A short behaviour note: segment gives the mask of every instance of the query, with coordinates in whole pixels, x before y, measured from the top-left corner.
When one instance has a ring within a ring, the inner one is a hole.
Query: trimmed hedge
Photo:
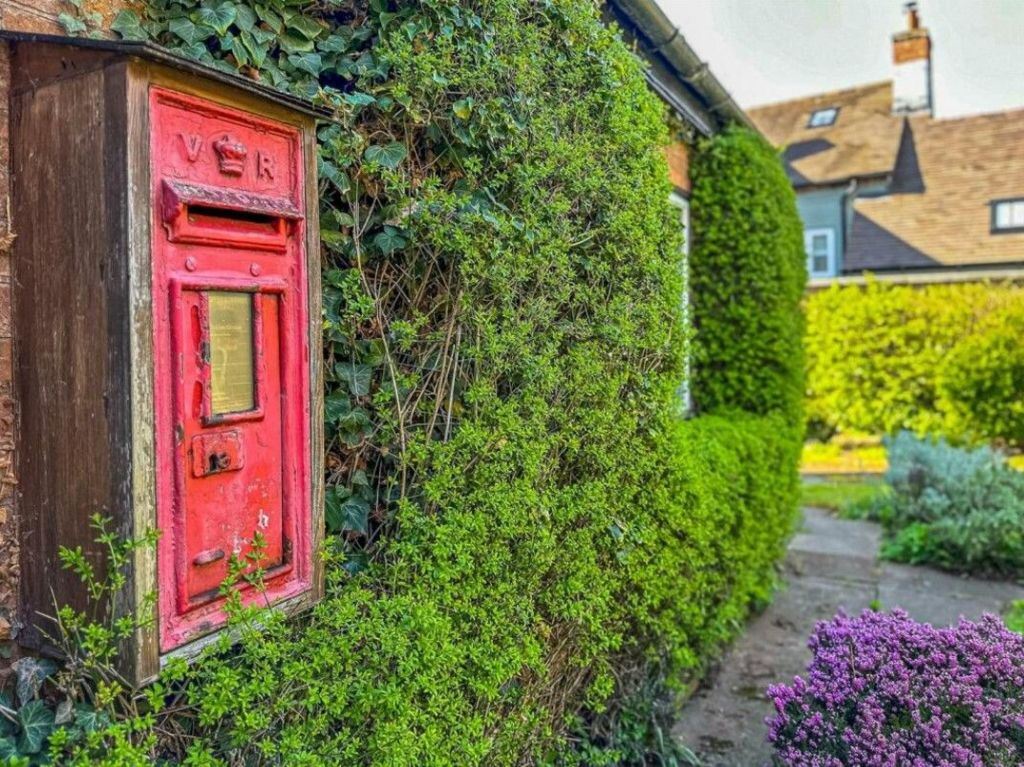
[[[1015,443],[1024,442],[1024,425],[1019,394],[1024,386],[1024,361],[1014,338],[1024,317],[1024,293],[1017,285],[982,283],[909,287],[870,281],[864,286],[834,286],[807,298],[808,411],[812,432],[825,437],[837,429],[886,434],[906,429],[922,434],[940,434],[958,441],[1000,440]]]
[[[804,320],[800,305],[807,277],[801,224],[796,211],[795,195],[775,152],[758,134],[734,128],[704,148],[693,162],[693,238],[691,291],[694,323],[698,333],[694,362],[694,402],[699,412],[712,412],[727,406],[761,414],[778,412],[798,421],[804,405]]]
[[[759,139],[737,130],[705,145],[695,166],[694,226],[724,262],[729,231],[753,239],[764,266],[733,272],[732,291],[746,294],[739,313],[722,290],[700,304],[702,348],[729,386],[699,378],[694,392],[708,416],[685,424],[676,416],[686,340],[679,300],[683,290],[678,214],[668,203],[666,114],[644,81],[643,68],[588,0],[441,0],[341,3],[150,0],[141,14],[121,13],[114,28],[328,103],[339,119],[319,130],[327,379],[329,580],[325,600],[297,621],[269,611],[237,610],[237,643],[222,637],[192,669],[177,665],[127,721],[115,703],[135,694],[103,688],[117,725],[65,746],[83,765],[144,763],[434,766],[638,763],[667,748],[656,733],[667,721],[643,713],[736,629],[752,604],[765,600],[795,510],[799,352],[798,278],[789,260],[798,220],[778,160]],[[716,209],[761,211],[739,229]],[[695,258],[694,286],[707,284],[712,260]],[[737,170],[718,181],[719,163]],[[742,354],[729,351],[745,335]]]

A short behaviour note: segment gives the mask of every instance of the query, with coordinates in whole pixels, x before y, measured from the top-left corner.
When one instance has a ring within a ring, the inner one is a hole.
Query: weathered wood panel
[[[83,546],[99,572],[105,571],[104,555],[94,544],[88,518],[94,512],[123,521],[129,498],[128,453],[131,442],[129,410],[128,285],[123,221],[126,180],[124,141],[126,128],[123,71],[103,69],[18,93],[12,100],[12,181],[14,225],[19,234],[13,249],[16,390],[20,409],[20,444],[29,447],[18,454],[23,609],[26,622],[51,629],[37,620],[37,613],[52,614],[54,600],[80,608],[86,607],[86,594],[76,575],[60,569],[58,547]]]

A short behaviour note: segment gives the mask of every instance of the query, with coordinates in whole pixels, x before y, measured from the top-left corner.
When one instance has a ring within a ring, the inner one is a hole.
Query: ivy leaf
[[[60,13],[57,18],[58,21],[69,36],[81,35],[87,31],[87,26],[83,20],[67,13]]]
[[[320,238],[325,247],[332,252],[340,253],[344,253],[345,249],[351,238],[344,233],[325,229],[320,229]]]
[[[456,116],[463,120],[468,120],[473,112],[474,102],[471,96],[457,101],[453,105],[453,110]]]
[[[276,34],[280,34],[283,29],[283,21],[280,15],[275,11],[262,4],[256,3],[255,8],[256,12],[260,20],[264,23]]]
[[[225,2],[216,7],[201,7],[197,9],[194,15],[194,19],[198,22],[213,28],[221,36],[225,35],[228,29],[237,17],[237,10],[234,4],[230,2]]]
[[[373,96],[364,92],[354,91],[354,92],[343,94],[343,100],[354,106],[367,106],[376,102],[376,98]]]
[[[187,45],[191,46],[204,40],[206,36],[198,28],[190,19],[183,17],[179,17],[169,20],[168,25],[169,31],[184,41]]]
[[[318,49],[327,53],[344,53],[348,50],[350,43],[344,36],[337,34],[333,34],[318,43]]]
[[[69,698],[65,698],[56,706],[54,726],[61,726],[70,723],[73,719],[73,701]]]
[[[335,374],[338,379],[347,383],[350,392],[355,396],[365,396],[369,394],[372,377],[372,368],[368,365],[351,362],[343,362],[335,364]]]
[[[104,728],[110,724],[110,717],[106,712],[98,711],[90,705],[83,703],[79,703],[75,705],[75,723],[87,733],[91,733]]]
[[[7,716],[0,716],[0,736],[4,737],[14,735],[16,731],[16,725]],[[8,709],[14,708],[13,702],[8,694],[5,692],[0,694],[0,705]],[[0,760],[4,757],[0,754]]]
[[[40,752],[46,739],[53,732],[55,716],[54,712],[41,700],[34,700],[21,707],[17,714],[21,728],[21,733],[18,739],[18,747],[21,752],[27,754],[36,754]]]
[[[251,32],[254,28],[258,20],[255,11],[246,5],[236,6],[236,18],[234,23],[238,27],[240,31]]]
[[[396,228],[389,226],[385,226],[382,232],[378,233],[374,238],[373,242],[385,256],[406,246],[407,241]]]
[[[123,39],[130,40],[144,40],[148,39],[148,35],[141,25],[140,19],[136,12],[127,9],[119,12],[110,25],[111,30],[118,33]]]
[[[286,21],[287,28],[297,33],[310,40],[316,39],[324,30],[324,27],[315,20],[307,16],[296,14]]]
[[[333,211],[333,217],[338,226],[343,227],[355,227],[355,219],[348,213],[337,211]]]
[[[13,738],[9,737],[0,738],[0,760],[9,760],[19,756],[19,752]]]
[[[365,500],[348,494],[348,490],[344,488],[332,487],[328,491],[325,501],[325,519],[328,529],[332,532],[354,532],[364,535],[368,532],[368,525],[370,506]]]
[[[295,68],[308,73],[317,78],[324,67],[320,53],[310,52],[287,56],[288,60]]]
[[[310,52],[314,51],[314,43],[306,39],[286,33],[277,36],[277,41],[280,46],[286,53],[295,54]]]
[[[385,168],[392,169],[396,169],[406,157],[407,151],[404,144],[397,142],[393,142],[386,145],[372,145],[367,148],[364,153],[364,157],[367,161],[376,163]]]
[[[44,658],[38,659],[26,656],[16,661],[12,666],[16,674],[16,691],[19,702],[24,705],[36,698],[44,681],[57,670],[56,664],[51,660]]]
[[[260,44],[250,32],[242,31],[239,37],[253,64],[258,69],[262,67],[268,52],[266,44]]]
[[[335,391],[324,398],[324,404],[325,420],[329,423],[334,423],[346,416],[352,411],[351,402],[347,394],[341,391]]]
[[[369,558],[365,552],[361,551],[352,551],[349,555],[343,567],[350,575],[355,576],[369,568]]]
[[[318,157],[318,171],[321,178],[325,178],[331,182],[338,190],[342,194],[347,193],[351,188],[351,183],[348,175],[338,168],[335,164]]]

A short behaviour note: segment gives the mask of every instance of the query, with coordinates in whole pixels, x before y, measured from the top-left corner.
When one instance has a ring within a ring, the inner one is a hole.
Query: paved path
[[[707,686],[688,702],[674,731],[676,736],[702,759],[704,767],[766,767],[771,753],[765,742],[764,719],[773,712],[764,695],[768,685],[803,673],[811,657],[805,643],[816,621],[831,617],[840,607],[855,614],[877,600],[883,609],[902,607],[915,619],[938,625],[950,625],[960,617],[977,618],[984,612],[1000,612],[1013,599],[1024,599],[1024,588],[1012,584],[963,578],[924,568],[877,561],[880,531],[874,523],[841,520],[823,511],[805,508],[803,530],[793,538],[785,565],[786,590],[780,592],[768,610],[755,618],[713,671]]]

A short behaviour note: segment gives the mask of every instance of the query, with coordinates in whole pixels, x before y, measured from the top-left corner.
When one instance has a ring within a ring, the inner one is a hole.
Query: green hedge
[[[814,432],[825,437],[836,429],[890,434],[906,428],[920,434],[941,434],[958,441],[1000,440],[1015,443],[1024,442],[1024,418],[1019,393],[1024,383],[1024,362],[1016,339],[1024,316],[1024,293],[1017,285],[980,283],[910,287],[871,281],[865,286],[832,287],[807,298],[808,412]]]
[[[684,424],[677,416],[684,344],[679,217],[668,203],[666,114],[644,81],[643,68],[588,0],[502,0],[342,3],[150,0],[141,16],[126,11],[114,23],[123,35],[151,38],[220,67],[237,69],[331,105],[339,121],[319,129],[327,379],[329,580],[325,600],[299,621],[264,611],[238,614],[236,645],[224,638],[193,668],[173,667],[145,710],[79,744],[80,763],[141,764],[159,758],[196,765],[473,765],[641,763],[659,746],[655,722],[635,716],[736,630],[751,604],[767,598],[795,505],[799,324],[790,239],[798,223],[777,159],[760,140],[736,130],[701,151],[756,170],[717,181],[717,158],[695,163],[694,227],[726,259],[719,206],[759,212],[738,230],[767,255],[749,276],[734,269],[731,289],[750,295],[715,331],[713,313],[732,310],[726,296],[699,305],[703,352],[729,384],[694,389],[708,416]],[[729,350],[748,328],[762,341],[736,356]],[[695,286],[708,284],[703,268],[720,268],[698,257],[693,266]]]
[[[804,404],[804,318],[799,306],[807,279],[801,227],[796,210],[795,196],[777,156],[764,139],[746,130],[733,129],[705,147],[693,161],[693,238],[691,295],[694,321],[698,334],[694,366],[694,401],[700,413],[736,406],[755,413],[782,412],[797,420]]]
[[[652,477],[641,502],[652,511],[653,523],[638,536],[632,556],[626,561],[622,593],[632,640],[616,658],[617,691],[600,714],[585,712],[571,739],[574,751],[562,755],[560,765],[609,765],[688,764],[681,754],[671,754],[671,728],[678,713],[677,687],[684,681],[693,681],[709,659],[740,631],[751,609],[767,604],[776,585],[775,568],[794,523],[799,483],[797,468],[801,429],[779,416],[759,416],[735,412],[669,423],[659,438],[665,462],[657,476]]]

